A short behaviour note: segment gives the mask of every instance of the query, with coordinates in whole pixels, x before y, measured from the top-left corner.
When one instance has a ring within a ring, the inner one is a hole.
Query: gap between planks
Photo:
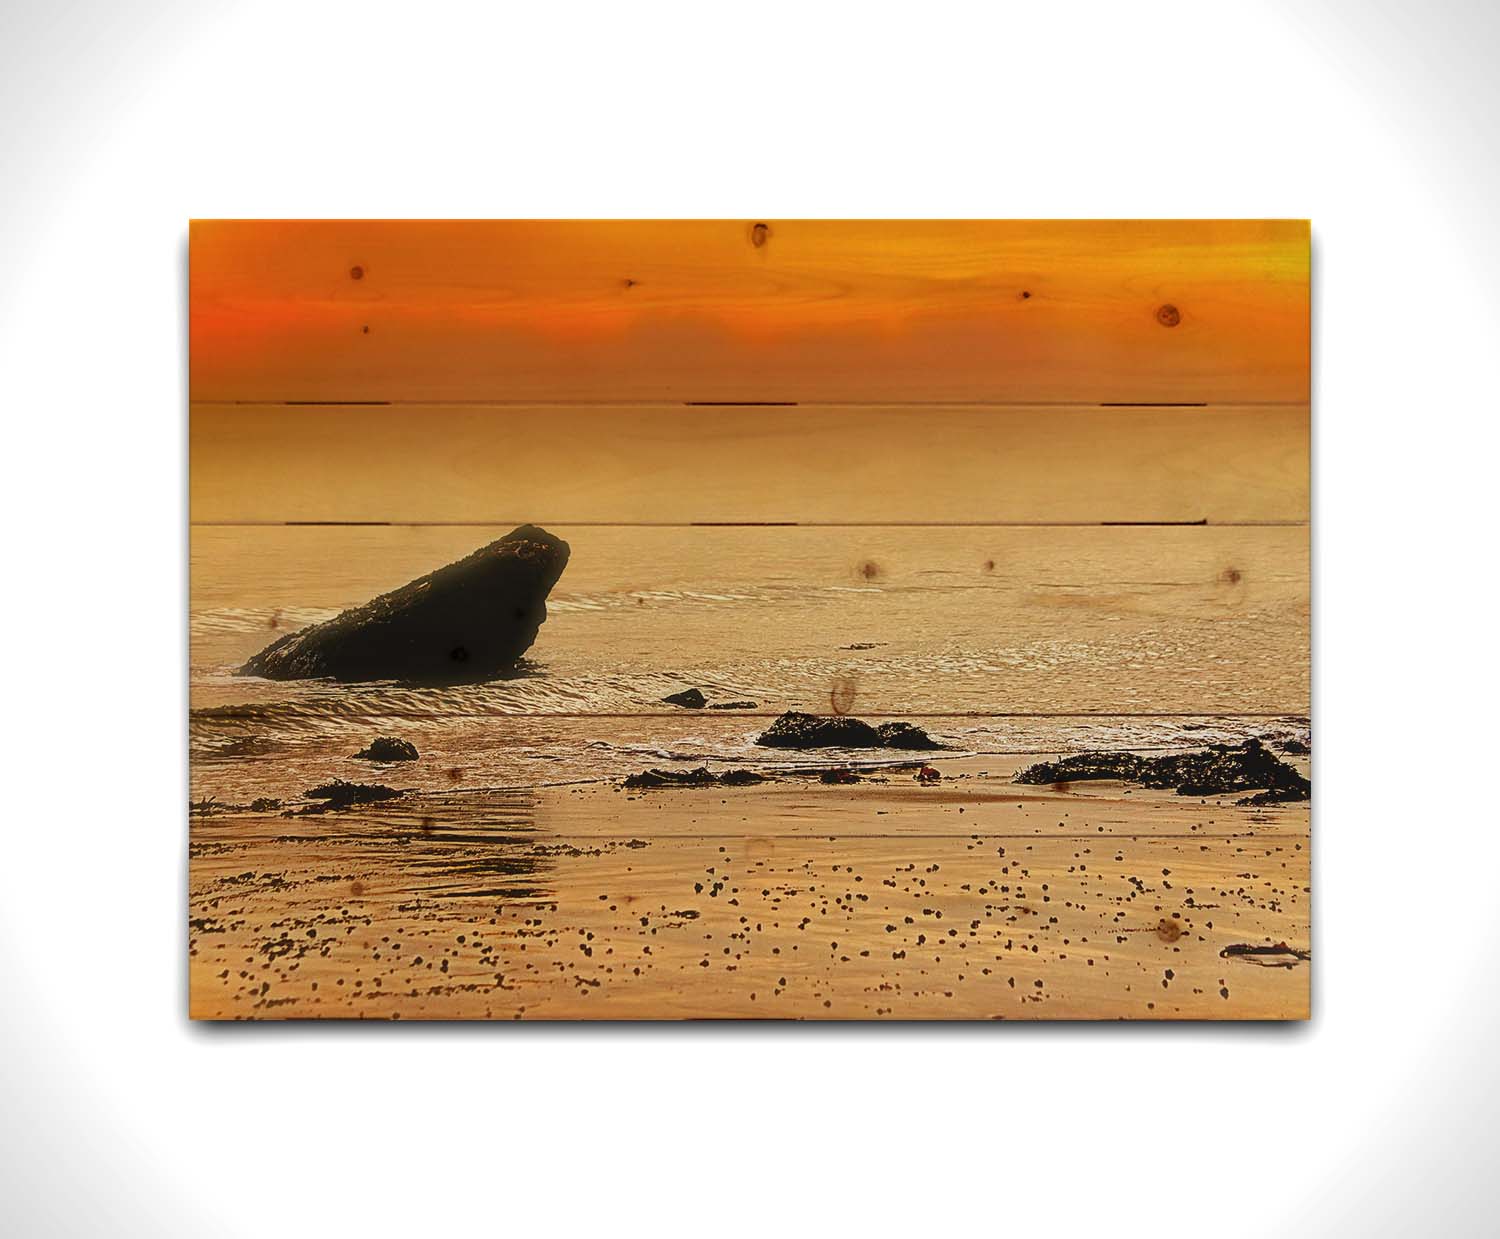
[[[1310,717],[1307,705],[1277,710],[1241,710],[1181,712],[1145,711],[1139,712],[1097,711],[1031,712],[952,711],[944,712],[901,710],[893,712],[874,709],[851,713],[848,717],[893,718],[898,715],[907,719],[1063,719],[1071,718],[1136,719],[1273,719]],[[672,718],[695,722],[710,718],[730,720],[737,718],[778,718],[788,711],[716,710],[706,707],[702,709],[680,709],[670,712],[521,711],[486,713],[455,711],[442,717],[491,718],[498,720],[547,719],[641,719]],[[381,709],[381,717],[429,720],[435,716],[430,712]],[[243,706],[194,707],[192,713],[222,713],[227,717]],[[338,682],[328,681],[328,687],[346,687]],[[919,754],[925,750],[907,750]]]
[[[540,521],[535,518],[483,521],[437,520],[215,520],[189,521],[190,527],[259,527],[451,528],[502,529],[530,523],[581,528],[662,528],[666,529],[715,528],[910,529],[1019,528],[1287,528],[1310,527],[1310,520],[1199,520],[1001,521],[624,521],[573,520],[548,517]]]
[[[769,400],[683,399],[667,396],[634,400],[570,400],[566,401],[420,398],[380,399],[285,398],[281,399],[193,399],[191,404],[206,407],[405,407],[483,409],[589,409],[593,410],[692,407],[748,408],[765,407],[797,407],[843,409],[880,408],[1099,408],[1278,408],[1306,406],[1307,400],[1215,400],[1187,401],[1143,400],[1036,400],[966,399],[932,400],[911,399],[885,400]]]

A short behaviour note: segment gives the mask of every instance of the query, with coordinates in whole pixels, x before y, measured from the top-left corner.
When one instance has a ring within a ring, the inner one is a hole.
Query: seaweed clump
[[[343,809],[354,805],[374,803],[400,797],[403,792],[383,785],[354,783],[337,779],[304,792],[305,799],[324,802],[308,806],[299,811],[304,814],[325,812],[330,809]]]
[[[738,769],[716,774],[702,766],[689,771],[677,771],[654,768],[627,777],[621,785],[627,789],[647,789],[676,787],[743,786],[761,783],[767,777],[750,770]]]

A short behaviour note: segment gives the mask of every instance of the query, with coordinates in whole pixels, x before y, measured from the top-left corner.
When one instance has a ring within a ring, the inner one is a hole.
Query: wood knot
[[[882,573],[880,566],[873,560],[868,559],[861,562],[856,569],[856,574],[866,580],[873,580],[878,578]]]
[[[830,689],[830,708],[833,715],[844,716],[852,710],[857,693],[856,680],[851,676],[835,677]]]
[[[1221,575],[1221,580],[1225,583],[1233,585],[1241,582],[1242,578],[1242,573],[1236,568],[1230,567],[1225,569]]]
[[[757,222],[750,227],[750,240],[752,245],[757,248],[763,247],[770,237],[771,231],[768,225],[763,222]]]
[[[1170,328],[1178,325],[1181,320],[1181,313],[1175,305],[1168,303],[1160,306],[1156,312],[1156,319],[1162,326]]]
[[[357,281],[362,279],[365,273],[364,268],[360,265],[355,265],[351,267],[349,274],[351,279]]]
[[[1019,294],[1019,299],[1023,301],[1029,299],[1032,295],[1029,290],[1022,290]]]

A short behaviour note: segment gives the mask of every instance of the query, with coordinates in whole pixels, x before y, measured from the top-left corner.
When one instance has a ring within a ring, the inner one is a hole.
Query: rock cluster
[[[756,743],[763,746],[799,749],[832,747],[847,748],[890,748],[906,750],[935,750],[943,747],[918,727],[906,722],[888,722],[875,727],[859,719],[846,716],[820,716],[797,712],[787,712],[778,717],[769,729],[756,739]]]
[[[1237,803],[1254,805],[1306,800],[1311,796],[1311,782],[1253,737],[1237,745],[1214,745],[1201,752],[1149,757],[1127,752],[1093,752],[1066,757],[1054,762],[1037,763],[1016,774],[1014,782],[1026,784],[1049,784],[1106,779],[1128,781],[1154,788],[1175,788],[1178,794],[1203,797],[1238,792],[1256,792]]]

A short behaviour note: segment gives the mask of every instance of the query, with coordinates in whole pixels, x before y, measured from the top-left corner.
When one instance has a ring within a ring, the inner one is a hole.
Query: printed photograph
[[[1304,220],[834,221],[744,220],[555,221],[199,220],[190,225],[189,1010],[201,1020],[1302,1020],[1311,1007],[1310,225]]]

